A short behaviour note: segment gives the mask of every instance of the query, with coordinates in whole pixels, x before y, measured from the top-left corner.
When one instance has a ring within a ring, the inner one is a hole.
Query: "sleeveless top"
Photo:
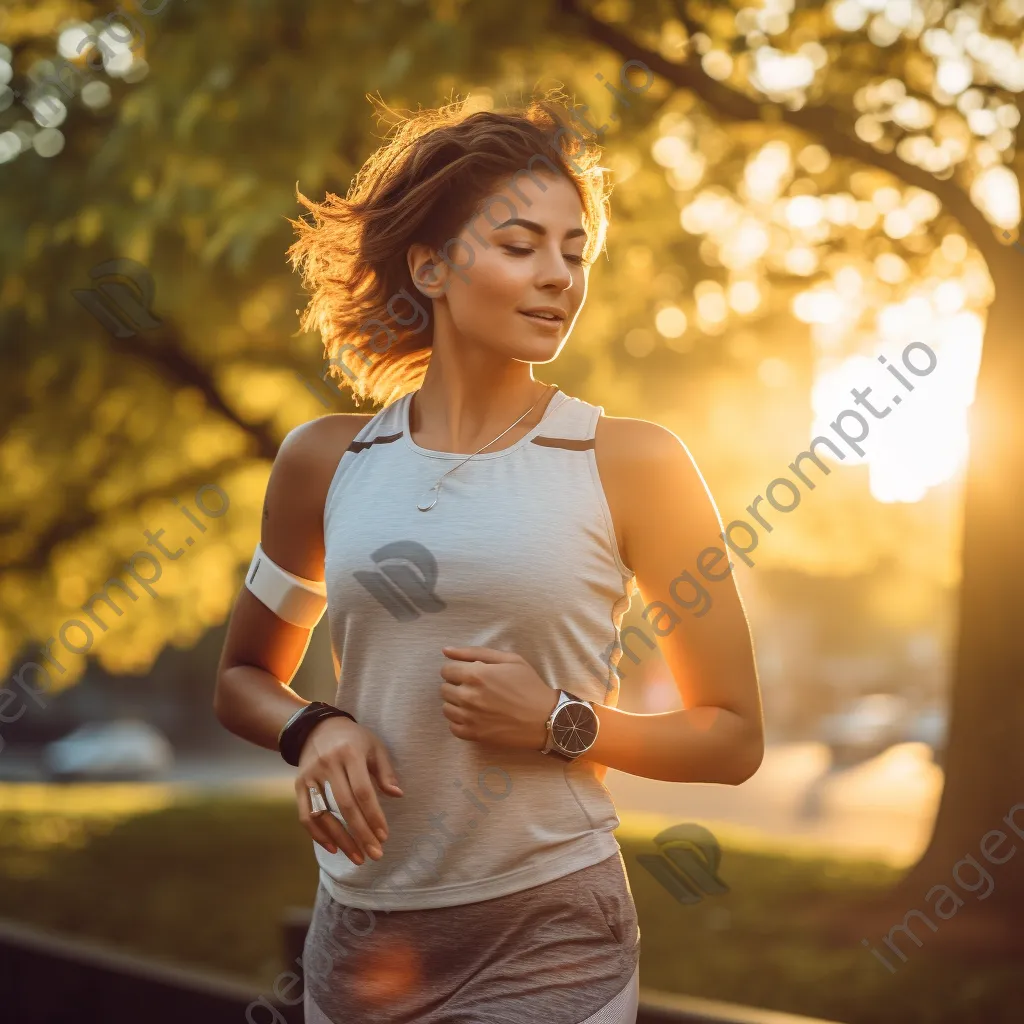
[[[477,455],[444,480],[436,506],[424,513],[417,508],[439,477],[467,456],[422,448],[411,439],[409,425],[410,392],[368,420],[342,456],[327,493],[324,520],[327,615],[338,682],[335,703],[382,739],[392,759],[404,796],[392,797],[375,790],[389,827],[382,859],[357,864],[314,843],[322,884],[336,901],[369,910],[424,909],[480,902],[536,886],[620,854],[613,831],[620,823],[603,779],[604,766],[459,739],[442,712],[442,647],[483,646],[521,654],[549,686],[613,708],[619,700],[613,653],[635,584],[634,574],[622,562],[595,457],[595,426],[604,410],[556,390],[538,424],[509,448]],[[324,788],[330,810],[344,821],[328,783]]]

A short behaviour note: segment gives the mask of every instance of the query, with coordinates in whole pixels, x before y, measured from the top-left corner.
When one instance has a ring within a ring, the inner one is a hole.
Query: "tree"
[[[645,4],[606,5],[601,18],[576,0],[561,0],[571,27],[626,60],[643,62],[673,87],[694,96],[708,115],[731,124],[765,123],[773,133],[794,132],[827,148],[832,156],[883,172],[897,188],[924,190],[936,197],[984,259],[993,286],[971,424],[971,456],[965,484],[961,590],[946,780],[933,836],[924,855],[881,906],[866,909],[849,934],[885,933],[912,907],[923,907],[931,886],[948,882],[954,866],[995,828],[1015,837],[1002,818],[1024,802],[1024,689],[1024,647],[1018,623],[1024,598],[1024,540],[1014,499],[1024,490],[1024,416],[1018,398],[1024,379],[1024,348],[1018,342],[1024,313],[1021,254],[1009,245],[1020,219],[1018,156],[1024,66],[1017,55],[1021,25],[1009,6],[914,5],[847,2],[794,9],[791,2],[740,10],[679,0],[667,12]],[[1020,946],[1024,872],[1007,868],[999,878],[999,897],[983,903],[927,940],[978,949]],[[769,63],[797,61],[779,74],[773,79]]]

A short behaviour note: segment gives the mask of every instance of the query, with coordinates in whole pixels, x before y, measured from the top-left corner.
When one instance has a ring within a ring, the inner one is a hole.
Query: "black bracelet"
[[[314,701],[301,710],[301,712],[287,723],[279,738],[279,749],[283,759],[289,764],[297,768],[305,742],[313,728],[321,721],[329,717],[340,716],[348,718],[355,722],[354,716],[332,705],[319,701]]]

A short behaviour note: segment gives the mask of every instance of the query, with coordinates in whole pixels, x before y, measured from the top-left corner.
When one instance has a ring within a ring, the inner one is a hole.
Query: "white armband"
[[[327,606],[325,583],[305,579],[288,572],[269,558],[258,543],[245,578],[245,585],[260,601],[282,619],[290,623],[310,630],[317,625]]]

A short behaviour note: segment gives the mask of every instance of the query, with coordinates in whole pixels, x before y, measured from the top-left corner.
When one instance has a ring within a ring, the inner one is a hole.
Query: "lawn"
[[[54,788],[0,785],[0,916],[88,937],[160,959],[215,968],[269,988],[282,964],[280,923],[285,907],[311,905],[318,871],[307,835],[299,827],[292,802],[268,797],[176,798],[159,786],[95,786]],[[859,944],[832,946],[809,923],[817,915],[840,914],[894,882],[898,869],[878,863],[829,856],[714,827],[723,849],[720,875],[731,891],[694,905],[679,905],[634,859],[637,853],[655,851],[650,837],[669,821],[624,814],[618,833],[638,911],[642,940],[641,980],[644,987],[807,1014],[855,1024],[1000,1024],[1019,1021],[1024,998],[1024,974],[1019,965],[972,967],[912,946],[908,962],[892,975]]]

